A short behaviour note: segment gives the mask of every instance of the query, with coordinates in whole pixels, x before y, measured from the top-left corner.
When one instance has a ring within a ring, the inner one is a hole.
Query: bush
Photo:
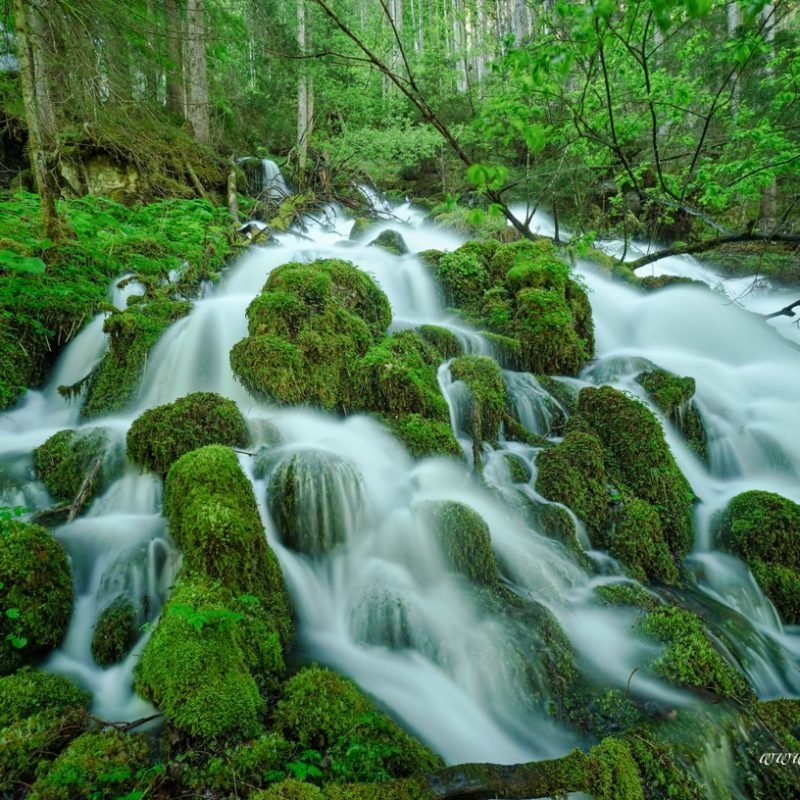
[[[173,463],[186,453],[207,445],[227,445],[233,447],[242,447],[247,444],[248,436],[246,425],[235,403],[215,393],[198,392],[179,399],[173,403],[148,410],[134,421],[127,435],[128,457],[142,467],[165,475]]]
[[[0,631],[0,675],[9,673],[26,663],[33,663],[47,652],[60,644],[66,631],[72,612],[73,590],[69,564],[63,547],[49,532],[40,526],[13,521],[0,521]]]

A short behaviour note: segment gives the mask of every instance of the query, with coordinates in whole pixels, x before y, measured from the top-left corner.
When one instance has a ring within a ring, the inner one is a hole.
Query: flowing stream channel
[[[368,416],[337,417],[306,408],[277,408],[255,401],[236,381],[229,365],[230,348],[247,334],[245,311],[273,268],[290,261],[343,257],[374,276],[391,301],[394,330],[432,323],[452,328],[468,352],[492,353],[487,341],[445,311],[436,286],[420,259],[346,241],[353,221],[334,207],[306,220],[302,238],[291,231],[280,236],[280,246],[251,247],[185,318],[172,325],[150,356],[136,408],[83,426],[110,429],[121,452],[128,427],[142,411],[196,391],[215,391],[236,401],[249,424],[254,448],[267,447],[275,464],[300,453],[310,466],[299,500],[320,525],[333,513],[347,520],[347,541],[323,557],[307,557],[283,547],[267,510],[268,480],[254,478],[252,457],[240,455],[241,466],[252,480],[270,543],[281,563],[297,614],[297,659],[321,662],[351,677],[395,717],[452,763],[473,760],[506,763],[558,756],[583,743],[547,716],[547,696],[530,699],[530,678],[521,679],[513,632],[482,608],[464,582],[447,572],[418,511],[427,500],[454,500],[470,506],[486,521],[503,578],[514,591],[542,603],[558,618],[579,656],[581,668],[609,686],[625,688],[632,671],[655,647],[634,633],[634,611],[601,607],[592,594],[597,583],[627,580],[609,556],[589,552],[595,569],[585,570],[563,545],[540,534],[517,509],[520,495],[539,500],[530,484],[513,483],[503,452],[520,455],[535,476],[536,448],[506,441],[483,454],[484,482],[471,473],[472,444],[463,427],[464,388],[442,364],[438,375],[465,458],[413,460],[388,432]],[[741,561],[714,549],[709,532],[710,518],[741,490],[768,489],[800,502],[800,426],[796,425],[800,383],[798,331],[784,319],[772,327],[741,306],[770,312],[786,304],[783,292],[741,279],[727,281],[687,256],[662,263],[658,269],[695,278],[713,287],[677,286],[648,294],[611,280],[589,261],[575,267],[589,291],[597,334],[597,355],[573,385],[611,384],[646,399],[634,378],[649,362],[697,380],[696,399],[708,432],[711,465],[702,464],[667,421],[663,422],[670,447],[697,495],[695,548],[689,557],[693,602],[708,610],[761,698],[800,694],[800,630],[784,627]],[[127,464],[120,478],[79,518],[54,530],[71,557],[76,593],[74,616],[62,647],[48,657],[43,668],[68,675],[94,692],[94,712],[107,720],[136,719],[152,709],[132,691],[132,672],[147,638],[147,626],[126,661],[103,670],[93,662],[89,647],[96,616],[122,591],[138,603],[146,595],[140,621],[154,624],[181,562],[160,512],[161,480]],[[107,347],[99,316],[67,347],[44,390],[29,392],[20,406],[0,416],[0,462],[5,472],[0,504],[40,509],[52,504],[44,487],[33,479],[31,452],[59,429],[82,427],[77,405],[69,405],[56,390],[85,376]],[[530,374],[504,372],[509,395],[525,427],[549,436],[558,405]],[[463,239],[422,222],[422,213],[407,205],[383,206],[381,227],[400,230],[411,251],[456,249]],[[700,701],[643,674],[631,685],[642,699],[676,706]],[[317,456],[348,465],[340,471],[314,472]],[[119,307],[131,287],[111,290]],[[546,233],[551,221],[537,214],[536,221]]]

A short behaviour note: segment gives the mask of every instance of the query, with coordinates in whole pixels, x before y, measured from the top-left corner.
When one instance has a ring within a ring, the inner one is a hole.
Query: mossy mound
[[[321,667],[311,666],[303,669],[285,684],[281,698],[275,706],[273,720],[274,729],[304,750],[313,750],[322,755],[320,780],[359,781],[374,781],[394,777],[399,778],[435,769],[443,763],[434,753],[408,734],[372,705],[353,682]]]
[[[111,729],[102,733],[86,733],[74,740],[44,772],[40,773],[28,796],[32,800],[116,800],[135,790],[139,786],[138,773],[147,767],[149,762],[149,750],[145,737],[135,734],[127,734]]]
[[[16,521],[0,521],[0,607],[5,611],[0,617],[0,675],[10,673],[25,663],[32,663],[61,643],[71,616],[73,596],[72,580],[67,556],[61,544],[45,528]]]
[[[249,800],[324,800],[325,796],[320,788],[312,784],[292,779],[288,779],[273,785],[266,790],[253,792],[249,797]]]
[[[674,606],[661,606],[649,612],[641,621],[638,627],[641,631],[666,645],[666,650],[652,662],[652,668],[664,678],[680,685],[705,690],[746,704],[755,701],[755,696],[745,677],[726,661],[722,657],[705,632],[702,619],[690,611]]]
[[[370,247],[379,247],[398,256],[407,254],[409,249],[402,235],[398,232],[391,229],[387,229],[382,232],[373,240],[369,244]]]
[[[598,436],[603,445],[607,473],[612,482],[658,509],[664,539],[675,559],[682,560],[689,551],[693,543],[692,512],[694,495],[687,481],[678,468],[666,443],[659,422],[643,403],[608,386],[597,388],[585,388],[579,393],[578,410],[579,420],[571,420],[578,425],[585,425]]]
[[[462,355],[463,351],[463,347],[455,334],[450,330],[441,326],[429,325],[423,325],[418,328],[420,334],[437,352],[443,361],[449,359]]]
[[[393,334],[371,348],[359,362],[356,382],[358,399],[356,405],[364,410],[377,411],[387,416],[392,417],[415,413],[427,418],[446,422],[449,418],[447,405],[439,388],[436,375],[436,366],[440,360],[439,353],[416,332],[406,330]]]
[[[463,456],[463,451],[453,435],[449,422],[428,419],[419,414],[412,413],[393,417],[379,417],[390,429],[393,434],[402,442],[410,454],[416,458],[421,458],[429,456]]]
[[[89,480],[86,490],[87,503],[105,488],[113,477],[118,462],[109,450],[110,440],[106,430],[93,428],[86,431],[64,430],[56,433],[34,451],[34,467],[37,475],[57,501],[68,503],[75,499],[83,487],[84,480]]]
[[[235,594],[249,594],[261,599],[271,609],[282,639],[288,638],[290,628],[288,599],[277,559],[267,543],[251,485],[242,471],[232,450],[221,445],[213,445],[190,452],[179,459],[170,470],[166,479],[163,508],[170,524],[170,531],[183,555],[184,570],[188,573],[220,581],[225,588]]]
[[[501,370],[496,361],[490,357],[469,355],[456,358],[450,363],[450,373],[453,379],[463,381],[470,390],[470,432],[473,438],[481,441],[496,444],[498,439],[499,430],[506,404],[506,390]]]
[[[741,557],[749,567],[762,589],[774,604],[783,620],[790,624],[800,624],[800,505],[777,494],[763,491],[749,491],[735,496],[716,522],[716,536],[719,543]]]
[[[137,665],[135,673],[137,691],[159,707],[171,727],[190,737],[201,740],[240,740],[259,734],[266,703],[261,692],[274,690],[284,669],[280,638],[271,617],[257,597],[247,594],[236,595],[219,584],[190,577],[181,577],[176,585],[164,609],[160,620]]]
[[[616,583],[614,584],[604,584],[597,587],[594,592],[603,604],[611,606],[623,605],[652,611],[660,605],[660,601],[643,587],[634,583]]]
[[[366,238],[369,231],[375,224],[374,220],[364,217],[357,217],[354,222],[349,235],[349,241],[358,241]]]
[[[309,403],[325,408],[347,410],[354,395],[352,379],[358,361],[392,322],[388,299],[371,278],[348,262],[328,258],[306,264],[294,263],[285,264],[271,273],[262,292],[248,307],[249,335],[231,350],[231,365],[237,377],[248,390],[271,401],[290,404]]]
[[[696,388],[695,380],[690,377],[681,377],[661,368],[638,374],[636,380],[645,390],[650,398],[682,434],[690,448],[704,461],[708,461],[707,438],[701,415],[693,401]]]
[[[91,643],[91,651],[96,663],[103,667],[107,667],[121,661],[128,653],[135,643],[138,637],[137,624],[138,615],[135,607],[129,599],[123,595],[119,595],[101,612],[95,625]]]
[[[173,403],[157,407],[146,411],[134,421],[127,434],[127,448],[129,458],[140,466],[165,475],[173,463],[186,453],[204,446],[215,444],[241,448],[247,444],[248,434],[245,422],[235,403],[215,393],[198,392],[179,399]]]
[[[324,553],[351,538],[356,531],[364,514],[366,502],[363,480],[352,462],[336,454],[317,451],[302,451],[293,453],[278,462],[271,475],[267,499],[272,518],[284,544],[291,549],[311,555]]]
[[[137,397],[149,353],[172,323],[188,314],[192,307],[190,302],[172,299],[164,293],[159,293],[150,299],[142,299],[125,310],[111,314],[105,321],[103,330],[110,338],[109,350],[88,379],[81,414],[84,418],[92,418],[125,408]],[[70,394],[72,387],[63,387],[66,394]]]
[[[435,266],[435,274],[444,293],[446,305],[469,311],[478,307],[485,291],[490,287],[490,278],[486,260],[475,247],[469,248],[463,246],[452,253],[442,253],[437,260]]]
[[[424,503],[419,510],[430,529],[439,546],[446,565],[452,571],[463,576],[476,585],[485,586],[493,586],[497,583],[498,568],[492,548],[489,528],[479,514],[464,504],[455,502],[439,502],[435,503]]]
[[[12,674],[0,679],[0,728],[4,728],[43,711],[50,711],[62,714],[72,709],[87,709],[91,700],[91,694],[78,688],[63,676],[49,674],[25,667]]]

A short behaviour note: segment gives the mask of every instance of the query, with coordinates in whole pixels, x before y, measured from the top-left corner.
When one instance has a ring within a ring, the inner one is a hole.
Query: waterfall
[[[234,379],[227,353],[246,332],[245,310],[272,270],[285,262],[344,257],[375,277],[391,302],[395,329],[431,324],[450,328],[469,352],[491,353],[486,339],[449,314],[425,265],[415,255],[399,256],[360,243],[343,248],[352,221],[332,205],[307,221],[302,239],[290,231],[276,237],[283,247],[252,249],[239,258],[216,287],[168,331],[151,354],[136,408],[102,422],[121,436],[143,410],[198,390],[215,390],[236,400],[267,460],[266,471],[254,471],[254,459],[242,453],[239,460],[253,484],[269,540],[280,561],[296,612],[300,653],[347,674],[450,762],[475,760],[509,763],[561,755],[582,742],[550,718],[537,648],[519,669],[519,630],[481,607],[473,588],[448,566],[422,512],[428,503],[458,503],[475,512],[486,525],[494,555],[506,582],[521,596],[535,599],[559,620],[585,668],[608,686],[624,690],[632,671],[653,648],[634,635],[634,613],[600,608],[592,592],[598,582],[622,579],[612,559],[601,560],[603,576],[591,575],[563,543],[546,535],[535,519],[545,502],[534,490],[536,447],[501,439],[496,449],[486,445],[481,481],[463,463],[450,459],[413,460],[388,432],[368,416],[335,417],[312,409],[271,407],[251,397]],[[748,675],[762,696],[800,692],[800,634],[783,626],[741,562],[716,550],[709,531],[711,516],[740,491],[762,487],[799,501],[800,431],[795,422],[800,386],[796,348],[722,295],[693,285],[647,294],[614,282],[588,261],[577,268],[589,291],[597,328],[598,358],[572,385],[608,384],[644,396],[634,379],[645,363],[697,378],[697,399],[709,433],[711,468],[700,462],[669,424],[664,424],[669,445],[699,499],[697,544],[689,562],[697,601],[713,609],[721,624],[736,624],[746,638]],[[135,602],[147,595],[142,620],[154,621],[180,563],[160,510],[160,481],[129,466],[82,517],[55,530],[71,556],[76,588],[75,613],[64,644],[45,661],[44,668],[67,674],[94,693],[94,712],[110,720],[145,716],[148,706],[132,693],[132,669],[149,633],[145,630],[124,662],[102,670],[90,654],[91,628],[100,610],[120,592]],[[50,500],[31,474],[30,451],[60,428],[81,426],[77,413],[50,385],[0,417],[0,505],[22,497],[30,509],[46,507]],[[514,413],[534,433],[552,436],[567,412],[533,376],[506,370],[504,376]],[[460,236],[422,223],[422,213],[406,205],[391,208],[393,218],[375,229],[399,226],[412,252],[458,247]],[[84,375],[105,347],[97,319],[63,352],[52,379],[64,382]],[[311,543],[292,537],[292,518],[280,510],[280,493],[290,480],[323,533]],[[473,450],[463,420],[464,394],[443,364],[438,375],[457,435],[470,458]],[[654,678],[642,676],[635,689],[641,696],[678,705],[695,701]],[[274,163],[264,160],[261,191],[285,190]],[[513,479],[507,458],[518,458],[528,482]],[[769,306],[781,307],[780,294],[766,289]],[[538,211],[536,222],[544,232],[553,224]],[[538,700],[530,699],[530,681],[540,688]],[[581,526],[576,537],[587,546]]]

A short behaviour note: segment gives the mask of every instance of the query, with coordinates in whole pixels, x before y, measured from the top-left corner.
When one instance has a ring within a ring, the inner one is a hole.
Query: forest
[[[0,800],[562,800],[789,800],[800,797],[800,433],[800,1],[782,0],[5,0],[0,13]]]

